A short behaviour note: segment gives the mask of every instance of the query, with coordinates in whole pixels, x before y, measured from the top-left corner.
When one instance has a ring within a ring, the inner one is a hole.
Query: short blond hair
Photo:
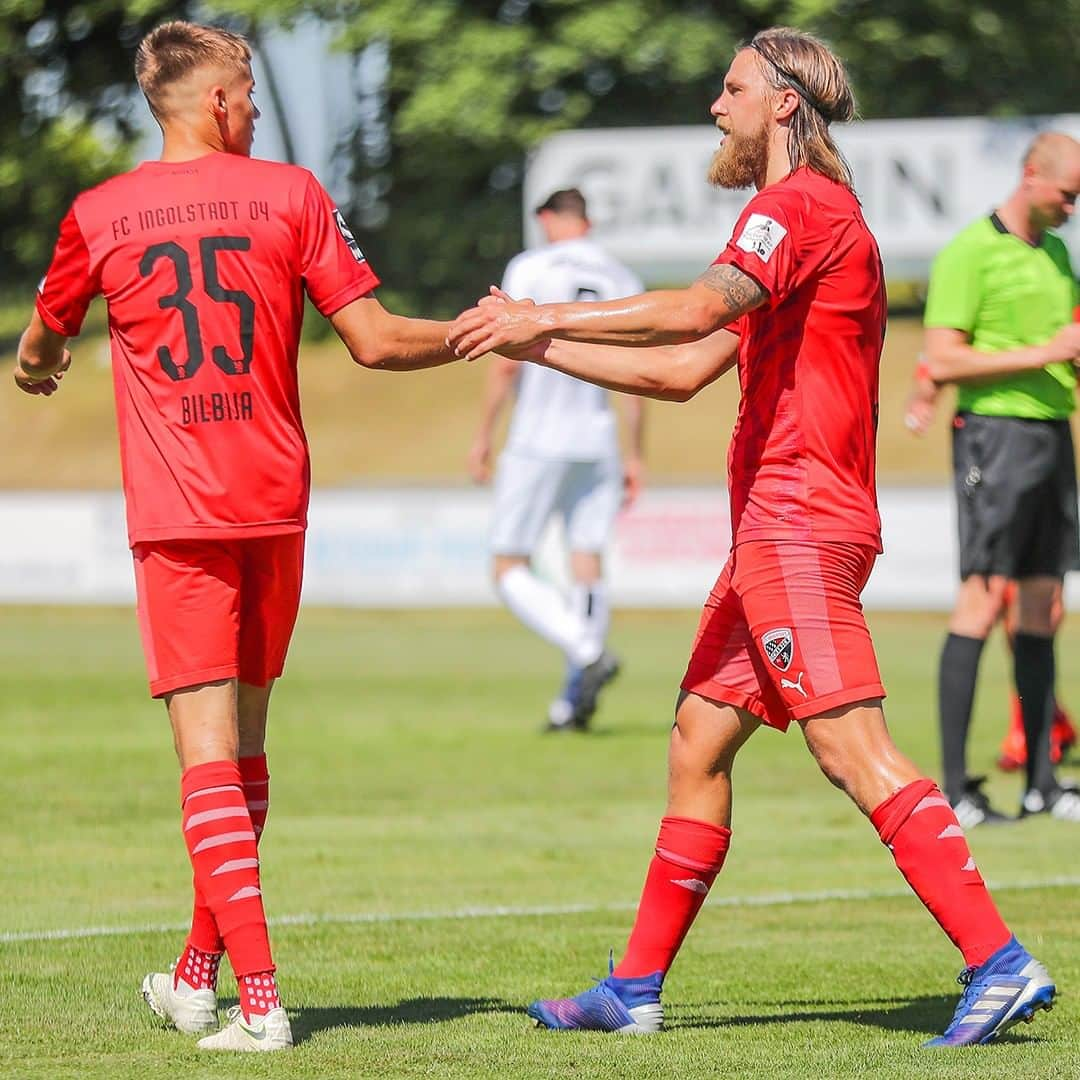
[[[138,45],[135,61],[136,79],[154,115],[161,118],[166,87],[185,78],[197,68],[211,65],[240,72],[251,63],[252,54],[250,46],[243,36],[223,29],[178,20],[165,23],[148,33]]]

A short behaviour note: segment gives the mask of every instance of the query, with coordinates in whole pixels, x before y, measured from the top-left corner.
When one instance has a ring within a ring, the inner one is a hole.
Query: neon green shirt
[[[1009,232],[994,213],[967,226],[939,253],[932,266],[923,324],[929,328],[951,328],[967,333],[975,350],[994,353],[1047,343],[1071,319],[1080,296],[1065,244],[1056,235],[1045,233],[1039,246],[1032,246]],[[1054,363],[1044,368],[1010,375],[982,385],[958,385],[957,409],[985,415],[1040,419],[1068,418],[1075,409],[1076,373],[1071,363]]]

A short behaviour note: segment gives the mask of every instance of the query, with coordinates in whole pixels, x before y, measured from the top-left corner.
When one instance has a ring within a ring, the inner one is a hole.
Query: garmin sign
[[[712,189],[705,180],[708,164],[720,140],[715,127],[634,128],[571,131],[544,141],[529,161],[524,187],[526,239],[530,246],[542,242],[531,211],[554,189],[577,186],[585,193],[596,239],[651,284],[676,284],[694,277],[725,247],[740,211],[752,193]],[[974,118],[867,121],[834,127],[837,140],[851,164],[867,220],[878,239],[888,274],[895,278],[924,279],[933,256],[956,231],[1000,202],[1015,186],[1024,152],[1037,131],[1053,128],[1080,137],[1080,114],[1004,120]],[[1072,223],[1061,232],[1079,262],[1080,228]]]

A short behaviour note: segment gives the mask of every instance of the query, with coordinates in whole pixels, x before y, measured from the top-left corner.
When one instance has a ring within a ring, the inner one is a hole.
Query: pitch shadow
[[[288,1009],[295,1042],[299,1043],[322,1031],[347,1027],[377,1027],[410,1024],[434,1024],[457,1019],[476,1014],[509,1013],[520,1013],[522,1009],[500,999],[480,998],[419,997],[404,1000],[392,1005],[348,1006],[299,1006]]]
[[[774,1007],[781,1012],[756,1015],[711,1016],[689,1010],[675,1009],[667,1026],[673,1029],[715,1028],[827,1021],[841,1021],[893,1031],[910,1031],[934,1035],[941,1034],[951,1018],[956,1004],[956,997],[932,995],[909,999],[884,998],[851,1002],[848,1007],[834,1007],[849,1004],[841,1001],[777,1001]],[[1018,1033],[1015,1028],[1001,1037],[1003,1041],[1027,1042],[1034,1041],[1032,1037]],[[724,1002],[707,1002],[704,1007],[722,1009],[729,1005]]]

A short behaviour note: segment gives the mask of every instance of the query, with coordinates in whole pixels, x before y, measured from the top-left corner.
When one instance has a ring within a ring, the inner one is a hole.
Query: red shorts
[[[153,697],[183,688],[231,678],[260,687],[281,674],[298,611],[303,569],[304,533],[297,532],[263,537],[222,540],[169,540],[138,543],[133,547],[139,624]]]
[[[869,545],[842,542],[820,543],[758,541],[739,544],[733,551],[705,605],[682,689],[745,710],[783,731],[791,721],[808,718],[856,701],[885,697],[881,678],[860,598],[877,554]]]

